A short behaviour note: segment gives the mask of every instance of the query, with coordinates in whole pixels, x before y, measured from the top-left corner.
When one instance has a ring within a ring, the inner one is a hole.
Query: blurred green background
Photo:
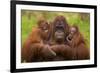
[[[63,15],[66,19],[68,21],[69,25],[73,25],[74,24],[78,26],[80,31],[83,35],[86,41],[88,47],[90,47],[90,14],[88,13],[83,13],[69,12],[57,12],[45,11],[41,11],[27,10],[21,10],[21,28],[22,32],[21,30],[22,37],[21,35],[22,41],[22,45],[23,43],[26,39],[32,30],[32,28],[37,26],[37,21],[42,18],[46,19],[47,21],[52,22],[56,16],[61,15]]]

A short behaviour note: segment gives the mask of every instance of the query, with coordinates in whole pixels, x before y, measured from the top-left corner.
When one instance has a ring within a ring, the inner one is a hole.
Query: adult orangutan
[[[85,40],[82,35],[79,31],[79,28],[76,26],[74,26],[70,27],[69,31],[70,29],[69,34],[66,39],[67,41],[67,43],[71,48],[72,46],[73,54],[74,52],[73,59],[80,60],[89,59],[90,57],[89,49],[86,44]]]
[[[54,20],[52,24],[51,23],[52,27],[52,32],[51,39],[49,45],[50,43],[51,50],[52,50],[56,53],[56,57],[52,60],[59,61],[64,60],[68,60],[72,59],[72,51],[70,46],[66,45],[66,33],[68,36],[69,32],[68,34],[69,30],[69,26],[64,16],[57,16]]]
[[[52,39],[55,43],[56,41],[56,45],[58,43],[59,44],[64,43],[65,39],[65,35],[68,34],[69,28],[69,26],[64,16],[57,16],[54,20],[52,24],[51,25],[52,32],[51,30],[52,34],[51,35],[52,37]]]

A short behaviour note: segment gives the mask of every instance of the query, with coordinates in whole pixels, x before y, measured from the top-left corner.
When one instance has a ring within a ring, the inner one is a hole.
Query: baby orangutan
[[[79,60],[89,59],[90,58],[89,49],[87,46],[85,41],[82,35],[79,31],[79,28],[76,26],[72,26],[71,28],[70,26],[69,35],[66,37],[67,43],[72,49],[74,54],[73,57],[74,59]]]

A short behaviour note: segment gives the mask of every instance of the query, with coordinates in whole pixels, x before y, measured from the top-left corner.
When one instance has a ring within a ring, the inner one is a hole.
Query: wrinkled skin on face
[[[62,16],[57,16],[54,21],[52,25],[53,30],[52,34],[53,32],[53,41],[54,39],[56,43],[64,43],[65,38],[65,34],[69,33],[65,31],[69,29],[68,23],[67,25],[66,19]]]

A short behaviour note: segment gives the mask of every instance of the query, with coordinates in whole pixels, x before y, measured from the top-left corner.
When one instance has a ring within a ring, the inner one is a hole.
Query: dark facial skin
[[[66,26],[67,26],[65,18],[61,16],[60,16],[56,18],[54,24],[54,38],[57,43],[61,43],[64,42],[65,38],[65,34]]]

